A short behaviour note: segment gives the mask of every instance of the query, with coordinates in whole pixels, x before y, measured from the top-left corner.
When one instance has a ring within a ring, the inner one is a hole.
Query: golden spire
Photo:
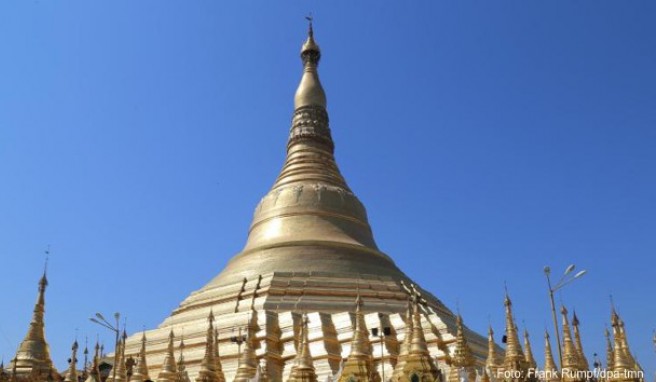
[[[630,381],[631,379],[628,374],[632,369],[632,365],[627,356],[622,344],[622,332],[620,326],[620,319],[613,307],[611,318],[613,329],[614,342],[613,372],[617,378],[613,380],[622,381]]]
[[[175,360],[174,349],[174,333],[172,329],[169,334],[169,341],[166,354],[163,362],[161,370],[158,375],[157,382],[178,382],[178,377],[177,368]]]
[[[184,339],[181,338],[179,349],[180,350],[178,362],[178,382],[190,382],[190,379],[186,369],[184,357],[184,347],[185,349]]]
[[[300,341],[296,356],[287,382],[316,382],[317,378],[311,355],[309,348],[308,329],[308,319],[304,313],[300,336]]]
[[[621,335],[620,337],[621,349],[624,353],[627,360],[628,360],[629,364],[634,371],[638,371],[642,370],[640,366],[633,356],[629,346],[625,329],[624,321],[621,318],[619,321],[619,330]]]
[[[93,359],[88,372],[88,376],[85,382],[100,382],[99,362],[100,356],[100,346],[98,340],[97,340],[95,345],[95,349]]]
[[[257,372],[258,363],[256,357],[254,349],[255,334],[253,322],[255,318],[255,311],[251,311],[251,316],[248,322],[246,339],[244,342],[244,347],[239,358],[237,370],[234,382],[246,382],[255,376]]]
[[[606,340],[606,363],[607,361],[606,369],[609,370],[613,370],[614,360],[614,353],[613,346],[611,342],[610,335],[608,328],[605,328],[604,332]]]
[[[272,272],[295,272],[312,270],[340,274],[373,274],[397,280],[407,279],[390,258],[379,250],[375,242],[364,206],[349,188],[340,171],[334,156],[334,146],[325,105],[325,95],[318,78],[317,69],[320,53],[312,30],[302,49],[304,68],[295,99],[295,108],[288,137],[286,158],[279,175],[271,189],[261,200],[255,211],[246,244],[241,253],[233,258],[221,274],[212,281],[211,285],[223,285],[240,282],[244,277],[249,278]],[[301,299],[296,307],[298,311],[306,310],[305,300]],[[342,301],[345,309],[350,309],[350,303]]]
[[[526,374],[527,370],[527,366],[524,354],[523,354],[512,312],[512,303],[507,292],[504,300],[506,325],[505,330],[507,342],[503,365],[504,369],[504,372],[512,373],[517,372]]]
[[[524,333],[524,343],[525,359],[529,368],[535,369],[537,367],[537,363],[533,355],[528,331],[525,328]]]
[[[116,372],[111,374],[107,381],[120,382],[127,382],[127,372],[125,354],[125,347],[127,335],[124,329],[121,339],[119,341],[117,349],[115,349],[114,365],[112,365],[116,368]],[[115,373],[116,380],[112,379]]]
[[[580,364],[579,367],[582,370],[589,370],[589,364],[587,358],[586,358],[583,350],[581,338],[579,330],[579,325],[580,323],[575,311],[573,313],[572,324],[575,342],[574,343],[576,351],[578,355]]]
[[[563,305],[561,311],[562,316],[563,346],[563,352],[562,378],[564,382],[573,381],[578,381],[581,379],[577,377],[576,372],[580,370],[579,367],[580,363],[577,350],[574,345],[571,335],[569,324],[568,315],[567,317],[568,311]]]
[[[544,353],[545,357],[544,366],[545,378],[545,382],[555,382],[560,381],[560,377],[554,360],[551,346],[550,341],[550,337],[547,331],[545,329],[545,349]]]
[[[304,66],[304,72],[295,96],[295,108],[298,109],[302,107],[309,106],[326,107],[326,98],[325,93],[319,79],[317,69],[321,54],[320,50],[314,39],[314,35],[311,17],[308,17],[309,23],[308,36],[301,50],[301,56]]]
[[[464,334],[464,327],[461,315],[459,313],[456,318],[456,324],[457,328],[456,335],[456,341],[455,348],[451,357],[451,366],[448,377],[449,382],[460,382],[460,374],[463,370],[468,376],[468,380],[472,382],[476,381],[476,370],[474,369],[475,363],[472,353]]]
[[[398,380],[402,376],[404,367],[409,353],[410,345],[412,339],[413,325],[412,307],[413,307],[411,300],[409,300],[406,312],[405,323],[404,338],[401,344],[399,354],[397,358],[397,362],[395,366],[393,371],[392,380]]]
[[[412,297],[413,303],[412,326],[411,331],[411,338],[407,357],[401,374],[393,381],[406,382],[412,381],[417,378],[422,381],[434,382],[438,380],[438,371],[432,358],[428,350],[421,321],[419,302],[419,296],[413,295]]]
[[[38,294],[29,328],[12,362],[12,367],[15,366],[18,376],[28,374],[47,376],[55,372],[51,358],[48,344],[45,338],[45,325],[44,321],[45,309],[45,292],[48,285],[47,274],[47,260],[43,274],[38,283]]]
[[[205,354],[200,367],[196,381],[197,382],[218,382],[218,377],[216,371],[216,348],[214,342],[214,329],[213,325],[214,319],[213,311],[210,311],[208,319],[208,326],[206,340]]]
[[[372,380],[372,358],[370,350],[370,344],[364,316],[361,309],[363,304],[362,299],[358,293],[356,302],[355,325],[351,345],[350,354],[344,363],[339,382],[367,382]]]
[[[147,363],[146,354],[146,343],[147,341],[146,336],[144,331],[141,340],[141,346],[139,354],[139,358],[135,370],[132,374],[130,378],[130,382],[142,382],[150,380]]]
[[[496,352],[496,345],[494,339],[494,332],[490,324],[488,331],[488,353],[485,365],[488,370],[493,373],[498,369],[499,365],[498,356]]]
[[[68,370],[65,377],[64,382],[78,382],[77,365],[77,358],[78,343],[76,339],[72,346],[72,351]]]
[[[222,366],[220,358],[219,339],[219,333],[218,329],[214,329],[215,349],[215,371],[218,379],[216,380],[219,382],[225,382],[225,376],[222,369]]]

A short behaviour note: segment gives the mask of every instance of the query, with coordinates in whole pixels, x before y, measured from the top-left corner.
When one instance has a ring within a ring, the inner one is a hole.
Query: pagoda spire
[[[499,359],[496,350],[496,345],[494,339],[494,332],[491,324],[488,329],[488,352],[486,361],[485,366],[489,371],[489,372],[495,374],[499,367]]]
[[[544,366],[544,371],[545,375],[544,382],[559,382],[560,378],[557,367],[554,360],[550,341],[550,337],[547,331],[545,329],[545,336],[544,334],[545,342],[545,349],[544,353],[545,357]]]
[[[459,313],[456,318],[456,324],[457,328],[456,335],[456,341],[455,348],[451,357],[451,366],[448,377],[448,382],[459,382],[461,379],[461,373],[465,373],[468,377],[468,381],[473,382],[476,380],[475,362],[470,348],[464,334],[464,327],[461,315]]]
[[[611,370],[613,369],[614,359],[614,351],[610,336],[610,334],[608,329],[607,326],[604,330],[604,334],[606,339],[606,368],[607,370]]]
[[[563,343],[563,351],[562,380],[565,382],[583,381],[585,379],[578,375],[580,362],[577,351],[572,340],[568,317],[568,311],[563,305],[561,309],[562,321]]]
[[[505,321],[506,319],[505,333],[507,341],[503,365],[504,372],[513,373],[526,377],[527,373],[527,364],[522,350],[517,331],[517,327],[514,320],[512,312],[512,303],[507,291],[506,293],[504,302],[505,308]],[[512,378],[513,382],[524,378]]]
[[[28,375],[33,375],[50,376],[55,372],[50,354],[49,346],[45,338],[45,324],[44,320],[45,310],[45,293],[48,285],[47,272],[47,261],[42,275],[38,283],[38,293],[31,321],[27,332],[19,347],[17,352],[11,363],[11,367],[16,369],[17,376]]]
[[[622,335],[620,327],[620,321],[619,317],[613,308],[611,316],[611,323],[613,328],[614,346],[612,368],[612,370],[615,375],[612,380],[617,382],[632,381],[628,374],[631,372],[632,366],[625,353],[622,348]]]
[[[115,364],[112,366],[116,367],[116,374],[115,372],[116,380],[111,377],[115,374],[114,373],[106,380],[114,382],[125,382],[128,381],[127,374],[125,351],[127,335],[126,331],[124,329],[121,339],[118,344],[118,348],[115,351]]]
[[[411,300],[408,300],[408,304],[406,312],[405,323],[404,338],[400,346],[400,349],[396,364],[393,371],[392,380],[398,380],[401,376],[403,374],[403,370],[408,357],[411,342],[412,338],[413,326],[413,319],[412,312],[413,306]]]
[[[301,57],[304,67],[304,72],[295,96],[295,108],[298,109],[302,107],[309,106],[321,107],[325,109],[326,105],[326,96],[322,86],[319,80],[317,69],[321,55],[320,49],[314,38],[313,21],[310,16],[309,22],[307,39],[302,46],[301,53]]]
[[[167,350],[162,366],[161,370],[158,375],[156,382],[178,382],[178,373],[176,364],[175,360],[174,349],[174,333],[172,329],[169,334],[169,340]]]
[[[220,352],[219,333],[218,328],[214,328],[214,336],[215,342],[214,340],[215,350],[215,368],[216,374],[218,379],[216,380],[219,382],[225,382],[225,376],[222,369],[222,366],[220,358]]]
[[[355,325],[351,345],[350,354],[344,363],[339,382],[367,382],[372,381],[372,376],[373,372],[372,363],[371,347],[362,308],[363,303],[359,293],[356,300]]]
[[[78,343],[76,339],[72,346],[71,356],[68,370],[65,377],[64,382],[78,382],[77,365],[77,358]]]
[[[572,320],[572,325],[574,336],[574,341],[575,339],[574,345],[579,358],[580,365],[578,366],[582,370],[589,370],[589,364],[584,352],[583,348],[582,343],[579,327],[580,322],[574,310]]]
[[[208,320],[208,326],[206,340],[205,354],[200,367],[196,381],[197,382],[218,382],[218,377],[216,371],[216,366],[217,362],[216,357],[216,348],[214,342],[214,326],[213,328],[214,317],[213,313],[210,309]]]
[[[130,382],[143,382],[151,379],[150,378],[148,372],[147,360],[146,353],[146,345],[147,339],[146,339],[145,330],[142,335],[141,342],[141,346],[137,363],[135,371],[132,374],[130,378]]]
[[[179,349],[180,350],[178,362],[177,366],[178,370],[178,382],[190,382],[190,379],[187,371],[186,368],[184,356],[184,350],[185,346],[183,337],[181,339]]]
[[[628,344],[627,336],[625,330],[625,325],[623,320],[619,318],[619,325],[620,341],[621,349],[625,356],[628,362],[631,369],[636,372],[642,371],[642,369],[632,354],[632,353]]]
[[[421,317],[419,305],[419,295],[413,295],[412,298],[413,307],[411,337],[408,353],[401,375],[397,377],[394,381],[405,382],[410,382],[417,378],[422,381],[434,382],[439,379],[438,371],[428,350],[421,321]]]
[[[308,180],[338,187],[350,192],[344,179],[338,169],[333,155],[334,145],[331,135],[326,107],[326,96],[320,81],[318,73],[318,66],[321,55],[320,49],[314,38],[314,31],[310,19],[307,39],[303,44],[301,50],[301,57],[303,64],[303,72],[294,99],[294,112],[290,134],[287,147],[287,159],[280,174],[273,187],[275,189],[290,183]]]
[[[234,382],[246,382],[257,374],[258,363],[256,357],[254,348],[255,334],[255,326],[253,322],[255,318],[255,311],[251,311],[251,316],[248,322],[246,339],[244,342],[244,347],[239,358],[237,370]]]
[[[99,367],[100,353],[100,345],[97,339],[94,350],[94,355],[89,369],[87,378],[85,382],[100,382],[101,378],[100,377]]]
[[[317,378],[309,347],[308,330],[308,320],[307,315],[304,314],[303,321],[301,329],[299,346],[297,351],[295,360],[288,379],[288,382],[316,382]]]
[[[537,365],[537,363],[533,355],[528,331],[525,328],[524,333],[524,341],[525,359],[529,368],[536,369]]]

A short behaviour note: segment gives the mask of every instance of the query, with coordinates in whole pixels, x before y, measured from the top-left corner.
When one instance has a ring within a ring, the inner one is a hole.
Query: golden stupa
[[[146,355],[149,375],[158,376],[174,345],[179,352],[180,334],[184,333],[184,363],[190,379],[203,380],[214,380],[214,369],[220,368],[220,380],[247,380],[257,375],[259,379],[275,381],[303,379],[323,381],[338,374],[349,354],[370,353],[360,357],[372,380],[390,379],[401,357],[410,364],[418,356],[410,351],[404,355],[402,344],[406,335],[420,330],[428,352],[421,357],[430,357],[445,378],[448,374],[451,354],[456,347],[456,316],[434,296],[419,287],[395,265],[394,261],[377,247],[362,203],[348,186],[335,161],[325,95],[317,71],[321,53],[310,24],[308,36],[301,50],[303,72],[296,94],[285,163],[273,186],[256,207],[246,243],[242,251],[232,258],[223,271],[202,288],[193,292],[155,329],[129,336],[124,347],[124,355],[139,358],[142,353],[142,338],[147,338]],[[461,331],[471,349],[472,361],[481,368],[487,356],[487,342],[485,338],[463,327]],[[216,368],[208,367],[208,318],[211,312],[216,335]],[[415,299],[415,313],[406,319],[410,295]],[[300,373],[301,367],[310,362],[317,375]],[[381,338],[370,333],[375,328],[390,334]],[[435,370],[432,365],[424,374],[428,380],[434,377]],[[354,353],[351,348],[355,342],[361,349]],[[175,333],[175,339],[169,340],[169,333]]]

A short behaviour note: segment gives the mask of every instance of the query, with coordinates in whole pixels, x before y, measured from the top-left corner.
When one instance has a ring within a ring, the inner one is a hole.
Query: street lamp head
[[[120,314],[121,313],[118,312],[114,313],[114,317],[117,322],[120,318]]]
[[[105,320],[104,316],[100,313],[96,313],[95,316],[99,319],[105,321]]]
[[[575,265],[574,264],[570,264],[572,265],[569,265],[566,269],[564,273],[564,275],[566,275],[570,273],[575,269]]]
[[[574,277],[574,278],[578,278],[586,274],[587,271],[585,270],[581,270],[583,271],[579,271]]]
[[[545,266],[544,269],[544,273],[547,275],[549,275],[551,271],[551,270],[549,266]]]

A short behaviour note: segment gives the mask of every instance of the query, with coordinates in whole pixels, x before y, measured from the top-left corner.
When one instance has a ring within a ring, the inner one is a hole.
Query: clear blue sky
[[[9,360],[27,328],[47,245],[52,245],[46,331],[56,363],[64,367],[75,332],[111,343],[111,335],[87,322],[94,311],[125,313],[130,332],[158,325],[184,297],[210,280],[242,248],[254,206],[270,187],[281,166],[301,66],[298,53],[306,32],[305,14],[315,12],[316,35],[324,54],[319,71],[327,94],[338,162],[350,185],[366,205],[378,244],[405,272],[455,310],[457,303],[469,327],[484,333],[490,320],[499,335],[503,326],[503,282],[507,281],[520,327],[531,330],[535,352],[542,364],[542,330],[551,325],[542,267],[548,264],[557,272],[572,262],[589,273],[557,297],[580,314],[586,352],[604,354],[603,329],[609,318],[609,293],[613,294],[627,325],[630,344],[652,378],[656,363],[651,337],[656,321],[654,269],[656,246],[656,5],[654,1],[464,1],[364,2],[338,1],[242,2],[194,1],[5,1],[0,2],[0,282],[3,309],[0,315],[0,353]]]

